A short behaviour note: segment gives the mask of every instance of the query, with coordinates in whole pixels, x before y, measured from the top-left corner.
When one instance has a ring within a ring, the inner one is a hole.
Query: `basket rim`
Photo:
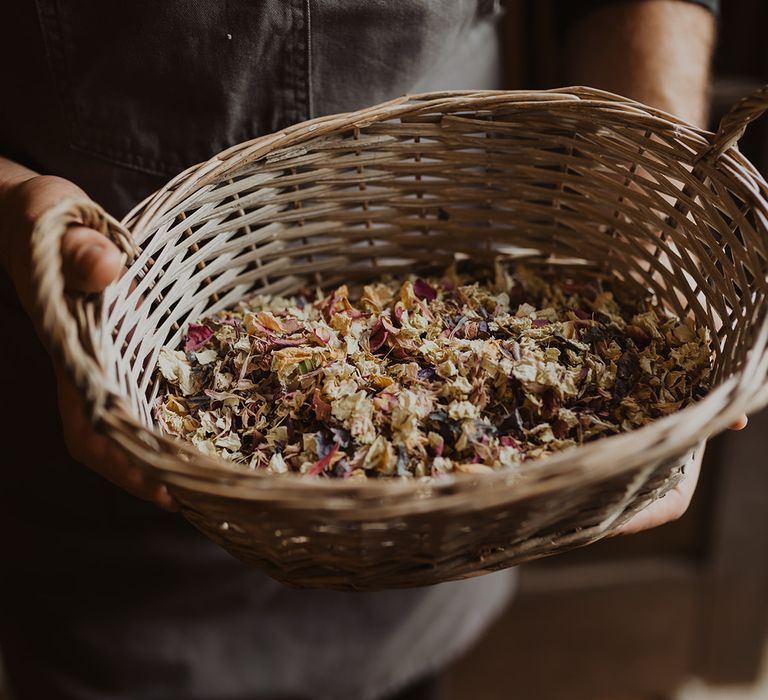
[[[184,170],[130,210],[120,222],[141,244],[156,218],[170,216],[194,193],[253,161],[273,157],[289,157],[289,150],[314,139],[400,117],[436,113],[449,106],[450,110],[492,108],[507,104],[516,109],[544,109],[556,102],[561,107],[578,110],[597,108],[627,112],[659,121],[690,137],[704,149],[710,145],[713,133],[694,126],[669,113],[616,94],[587,87],[578,86],[541,91],[445,91],[407,95],[357,111],[315,118],[234,146]],[[760,359],[756,350],[768,343],[768,315],[764,315],[761,328],[751,349],[748,361],[696,403],[631,431],[605,437],[534,460],[515,470],[500,470],[479,475],[455,473],[448,478],[429,482],[430,493],[453,491],[465,484],[480,484],[483,491],[508,486],[509,493],[519,489],[525,498],[526,488],[521,486],[520,475],[534,472],[542,480],[575,470],[605,478],[638,468],[649,461],[649,455],[658,460],[670,458],[694,447],[703,437],[723,430],[748,408],[757,389],[748,385],[747,370]],[[315,479],[295,473],[276,475],[240,468],[222,457],[205,455],[186,442],[141,424],[120,396],[113,395],[112,408],[121,411],[120,421],[101,421],[109,435],[136,457],[142,466],[159,470],[166,482],[193,480],[203,491],[205,484],[236,485],[240,497],[246,498],[259,492],[322,492],[324,496],[376,495],[415,494],[424,490],[424,482],[417,479],[371,479],[353,482],[339,479]],[[751,163],[732,145],[719,159],[725,168],[744,167],[757,190],[749,206],[760,209],[768,221],[768,185]],[[181,452],[195,451],[190,463],[176,457],[176,469],[169,469],[153,458],[146,437],[172,445]],[[601,453],[610,451],[616,459],[597,459]],[[657,435],[675,435],[655,442]],[[687,154],[693,164],[696,153]]]
[[[542,90],[470,90],[442,91],[408,94],[360,110],[317,117],[290,126],[284,129],[236,144],[182,171],[157,190],[136,204],[121,220],[121,224],[134,234],[141,233],[146,222],[156,207],[165,206],[167,215],[171,210],[168,205],[175,200],[170,193],[189,180],[199,188],[225,177],[233,169],[275,153],[289,157],[283,151],[309,141],[347,129],[363,128],[374,124],[417,112],[427,114],[444,106],[462,107],[467,109],[492,108],[498,103],[513,103],[516,109],[542,110],[554,103],[577,110],[592,107],[615,107],[621,112],[663,121],[677,130],[683,130],[698,140],[702,150],[709,146],[714,133],[691,124],[665,111],[611,92],[585,86],[573,86]],[[753,166],[753,173],[762,179]]]

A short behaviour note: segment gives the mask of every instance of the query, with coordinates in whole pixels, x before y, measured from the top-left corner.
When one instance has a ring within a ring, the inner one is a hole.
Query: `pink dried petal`
[[[349,317],[354,319],[366,317],[370,316],[370,312],[367,312],[355,309],[348,309],[344,311]]]
[[[389,336],[389,333],[384,326],[381,319],[379,319],[372,329],[369,338],[369,348],[372,353],[380,349],[386,342]]]
[[[435,289],[424,280],[421,278],[417,278],[413,285],[414,294],[419,298],[431,301],[437,298],[437,293]]]
[[[273,338],[271,342],[274,346],[281,347],[293,347],[300,346],[306,343],[306,340],[303,338],[294,339],[286,338]]]
[[[184,349],[187,352],[195,351],[202,347],[214,335],[212,330],[205,325],[197,324],[190,324],[188,328],[187,337]]]
[[[433,320],[434,318],[433,314],[428,309],[426,304],[420,300],[417,300],[417,303],[425,317],[430,320]]]
[[[500,444],[503,446],[507,446],[512,447],[519,450],[519,443],[514,437],[510,436],[502,436],[500,439]]]
[[[251,326],[258,334],[263,336],[270,337],[274,336],[274,332],[262,324],[255,321],[251,321]]]
[[[326,298],[322,305],[322,312],[327,322],[332,318],[335,311],[335,307],[339,298],[339,289],[334,289],[330,296]]]
[[[312,336],[319,342],[324,345],[327,345],[331,337],[329,332],[322,329],[312,329]]]
[[[324,471],[329,465],[332,459],[338,450],[339,448],[339,443],[335,442],[332,448],[322,457],[312,464],[307,473],[309,475],[317,475]]]
[[[384,413],[390,413],[397,403],[397,397],[389,392],[381,391],[374,399],[374,405]]]

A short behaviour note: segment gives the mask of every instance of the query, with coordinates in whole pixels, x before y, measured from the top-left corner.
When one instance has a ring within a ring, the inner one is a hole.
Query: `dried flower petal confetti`
[[[678,319],[656,308],[651,297],[634,297],[602,280],[497,263],[491,272],[478,267],[462,273],[451,267],[441,278],[386,279],[355,289],[344,285],[328,292],[305,290],[291,298],[258,296],[220,314],[189,325],[182,349],[162,348],[157,363],[161,389],[155,409],[158,423],[170,434],[187,439],[205,453],[219,455],[253,470],[343,478],[401,477],[433,478],[452,471],[476,474],[517,465],[607,435],[637,428],[699,399],[707,392],[712,356],[708,332],[689,319]]]

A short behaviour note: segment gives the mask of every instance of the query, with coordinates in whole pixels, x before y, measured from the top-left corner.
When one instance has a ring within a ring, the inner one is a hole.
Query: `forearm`
[[[588,85],[618,93],[675,114],[688,121],[701,126],[706,124],[709,72],[715,32],[715,22],[712,14],[701,6],[677,0],[627,0],[600,7],[571,26],[567,40],[566,56],[569,82]]]
[[[22,165],[0,156],[0,197],[11,188],[37,175],[37,173]]]

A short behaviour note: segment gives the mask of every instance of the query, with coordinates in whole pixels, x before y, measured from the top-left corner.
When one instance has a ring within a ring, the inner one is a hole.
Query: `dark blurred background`
[[[725,434],[709,442],[699,488],[689,511],[680,521],[636,536],[605,541],[586,549],[523,567],[519,594],[506,614],[472,652],[453,670],[448,684],[450,700],[520,698],[526,700],[659,700],[663,698],[768,698],[768,670],[764,669],[768,628],[768,412],[763,412],[740,434]],[[734,101],[768,82],[768,2],[764,0],[723,0],[713,84],[710,129]],[[547,0],[507,1],[505,32],[506,88],[549,88],[564,85],[562,54],[553,31],[551,2]],[[739,148],[768,176],[768,115],[750,127]],[[745,695],[735,695],[743,685]]]

